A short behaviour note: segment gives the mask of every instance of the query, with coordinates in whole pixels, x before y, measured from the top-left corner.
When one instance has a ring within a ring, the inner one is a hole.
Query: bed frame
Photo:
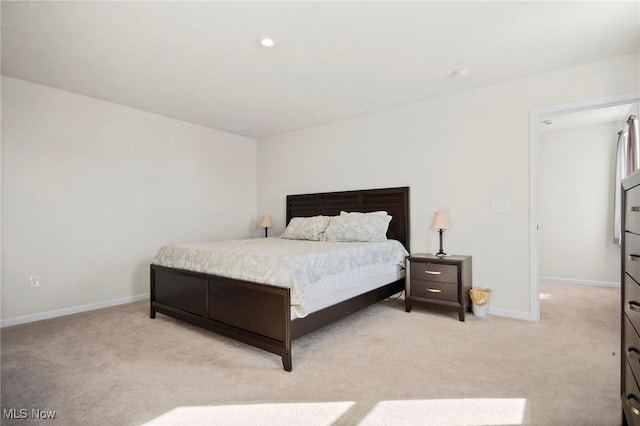
[[[155,319],[156,313],[161,313],[184,321],[281,356],[285,371],[292,371],[291,344],[293,340],[404,290],[404,279],[400,280],[311,314],[304,318],[291,319],[290,300],[290,289],[179,269],[165,267],[152,264],[150,268],[150,317]],[[341,210],[367,212],[385,210],[393,217],[387,233],[388,238],[399,240],[409,251],[409,187],[294,195],[286,197],[286,224],[294,217],[308,217],[316,215],[339,215]]]

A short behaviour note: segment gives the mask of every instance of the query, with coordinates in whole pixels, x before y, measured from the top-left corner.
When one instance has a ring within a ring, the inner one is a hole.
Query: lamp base
[[[439,252],[433,254],[436,256],[439,257],[444,257],[448,256],[443,250],[443,229],[439,229]]]

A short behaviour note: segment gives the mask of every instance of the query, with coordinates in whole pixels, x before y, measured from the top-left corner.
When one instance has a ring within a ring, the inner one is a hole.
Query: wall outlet
[[[29,284],[30,288],[39,288],[41,282],[40,277],[39,275],[29,276]]]
[[[512,211],[511,210],[511,204],[509,200],[493,200],[491,206],[491,211],[495,213],[499,213]]]

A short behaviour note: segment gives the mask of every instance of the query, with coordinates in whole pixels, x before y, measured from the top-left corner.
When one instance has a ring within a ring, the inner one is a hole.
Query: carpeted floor
[[[541,321],[536,323],[491,316],[480,318],[469,315],[465,323],[459,322],[455,313],[436,310],[415,304],[412,313],[405,313],[402,299],[381,303],[293,342],[293,373],[284,372],[279,357],[190,326],[159,314],[155,320],[149,320],[147,303],[142,302],[2,329],[1,388],[2,424],[51,424],[51,420],[34,420],[32,409],[55,410],[55,423],[67,425],[210,424],[284,424],[319,425],[392,424],[449,425],[456,424],[615,425],[620,423],[619,382],[619,289],[556,284],[542,284]],[[17,418],[26,412],[26,419],[7,419],[12,415]]]

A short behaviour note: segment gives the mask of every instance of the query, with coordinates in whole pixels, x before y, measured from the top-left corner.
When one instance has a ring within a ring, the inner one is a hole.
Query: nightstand
[[[440,257],[429,254],[414,254],[406,257],[405,296],[405,304],[406,312],[411,312],[412,301],[440,306],[447,309],[456,310],[460,321],[465,321],[465,311],[470,310],[471,305],[469,291],[472,286],[472,256],[450,256]]]

